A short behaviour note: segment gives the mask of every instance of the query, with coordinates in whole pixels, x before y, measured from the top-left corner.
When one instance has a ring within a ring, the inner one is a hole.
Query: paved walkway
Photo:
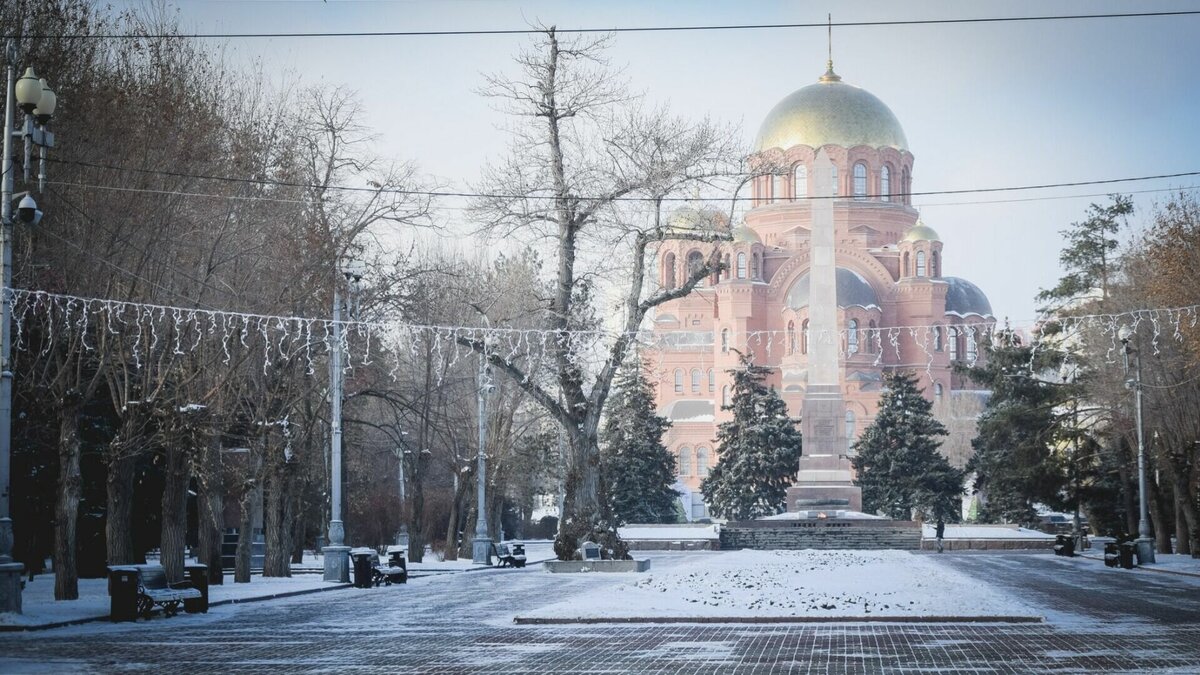
[[[319,673],[330,672],[446,673],[490,672],[519,673],[631,672],[672,673],[894,673],[923,671],[981,673],[1200,672],[1200,579],[1105,568],[1092,562],[1026,554],[943,554],[937,561],[1017,592],[1046,607],[1047,624],[910,624],[513,626],[513,614],[594,587],[595,577],[547,574],[537,569],[492,571],[431,577],[388,588],[342,591],[255,605],[224,607],[207,614],[116,625],[100,624],[36,634],[0,636],[0,672],[126,672],[130,671]],[[686,563],[687,554],[655,555],[656,569]]]

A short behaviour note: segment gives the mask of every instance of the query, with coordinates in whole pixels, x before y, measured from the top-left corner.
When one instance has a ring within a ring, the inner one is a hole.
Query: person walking
[[[943,552],[943,542],[945,526],[944,520],[940,517],[936,520],[936,546],[938,554]]]

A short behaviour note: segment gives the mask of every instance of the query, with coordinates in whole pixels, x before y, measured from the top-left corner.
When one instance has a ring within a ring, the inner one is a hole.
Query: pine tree
[[[793,483],[798,470],[802,447],[802,439],[795,420],[789,417],[786,405],[773,388],[769,388],[763,383],[772,369],[752,363],[752,358],[739,353],[741,368],[729,371],[734,378],[731,404],[723,409],[733,411],[733,419],[719,425],[717,441],[719,460],[701,486],[701,491],[714,514],[732,520],[745,520],[780,513],[785,505],[786,489]]]
[[[857,475],[856,484],[861,487],[864,511],[883,513],[894,519],[909,519],[915,515],[930,519],[958,520],[958,499],[963,491],[964,472],[954,468],[938,451],[941,441],[937,438],[948,435],[946,429],[932,414],[932,403],[920,393],[915,375],[908,373],[892,373],[885,376],[885,388],[874,422],[863,433],[855,445],[856,455],[852,460]]]
[[[635,364],[623,368],[615,383],[614,392],[609,402],[606,421],[601,437],[602,460],[609,501],[617,523],[672,523],[677,521],[677,502],[680,495],[671,487],[675,479],[676,467],[675,457],[662,445],[662,436],[671,423],[655,413],[653,387]]]
[[[975,489],[985,494],[986,504],[979,515],[982,521],[1028,523],[1035,519],[1034,503],[1059,507],[1068,483],[1067,468],[1056,448],[1067,445],[1075,432],[1069,404],[1075,387],[1037,377],[1033,373],[1057,371],[1064,355],[1051,344],[1022,345],[1010,331],[1003,331],[987,346],[988,357],[983,364],[967,370],[969,378],[992,391],[978,422],[976,438],[971,442],[975,453],[966,468],[975,474]]]

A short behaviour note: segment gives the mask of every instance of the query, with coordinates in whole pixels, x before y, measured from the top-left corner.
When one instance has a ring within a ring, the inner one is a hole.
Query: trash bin
[[[1117,567],[1119,564],[1119,546],[1114,542],[1106,542],[1104,548],[1104,562],[1107,567]]]
[[[1055,555],[1060,556],[1066,555],[1065,551],[1067,538],[1065,535],[1060,534],[1055,536],[1055,543],[1053,547]]]
[[[1135,561],[1136,545],[1132,542],[1125,542],[1120,545],[1119,557],[1120,561],[1120,566],[1125,569],[1133,569],[1135,566]]]
[[[115,622],[120,621],[136,621],[138,613],[138,572],[136,568],[128,567],[109,567],[108,589],[110,597],[110,619]]]
[[[207,613],[209,605],[209,589],[208,566],[204,564],[185,564],[185,573],[193,588],[199,590],[201,594],[200,598],[184,600],[184,610],[189,613]]]
[[[368,588],[372,586],[372,580],[373,572],[371,562],[371,552],[351,552],[353,562],[354,576],[354,586],[358,588]]]

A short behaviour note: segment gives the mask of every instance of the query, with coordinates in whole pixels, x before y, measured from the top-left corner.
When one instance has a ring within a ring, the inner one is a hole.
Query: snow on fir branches
[[[732,520],[746,520],[780,513],[785,507],[786,490],[795,481],[802,449],[802,438],[795,419],[789,417],[786,404],[772,387],[766,387],[765,380],[773,369],[753,363],[753,354],[743,354],[734,350],[739,356],[741,366],[728,372],[734,376],[731,404],[722,408],[733,412],[733,419],[719,424],[717,440],[719,460],[700,488],[713,514]]]
[[[856,484],[862,489],[863,509],[869,513],[881,513],[895,519],[906,520],[918,517],[955,521],[959,519],[958,501],[963,491],[964,473],[952,466],[938,450],[941,437],[948,435],[947,429],[932,415],[932,403],[921,394],[915,374],[899,372],[884,374],[884,389],[874,421],[863,433],[854,446],[856,453],[852,458],[856,474]]]
[[[662,437],[671,423],[656,413],[653,387],[637,363],[627,364],[617,376],[600,439],[603,471],[613,514],[618,524],[635,523],[673,523],[678,521],[679,494],[671,487],[675,480],[676,458],[663,446]]]

